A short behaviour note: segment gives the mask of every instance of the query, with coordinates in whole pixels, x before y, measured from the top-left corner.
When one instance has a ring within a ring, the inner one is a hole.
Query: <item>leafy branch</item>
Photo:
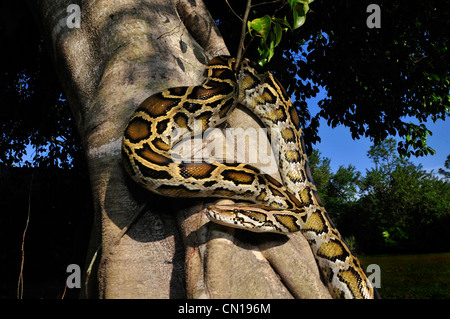
[[[260,56],[258,63],[262,66],[268,63],[274,55],[274,50],[281,41],[283,33],[294,30],[302,26],[306,20],[306,15],[309,10],[309,4],[314,0],[277,0],[264,2],[252,5],[252,0],[247,0],[246,6],[243,18],[240,17],[231,7],[228,0],[225,0],[231,10],[242,22],[242,27],[240,40],[236,57],[236,67],[239,65],[246,50],[250,44],[255,38],[259,38],[258,52]],[[265,14],[264,16],[250,20],[248,18],[251,9],[260,6],[278,3],[280,3],[279,7],[275,9],[272,15]],[[291,16],[276,17],[277,13],[289,5],[287,12]],[[245,39],[248,34],[250,36],[250,40],[246,47],[244,44]]]

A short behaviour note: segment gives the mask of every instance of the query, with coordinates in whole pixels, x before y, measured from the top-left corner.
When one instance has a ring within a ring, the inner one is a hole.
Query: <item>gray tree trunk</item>
[[[201,0],[155,0],[149,1],[127,0],[105,1],[41,0],[30,1],[49,41],[56,67],[67,96],[82,139],[88,164],[95,210],[95,220],[91,241],[88,264],[97,247],[102,247],[93,271],[89,277],[85,297],[118,298],[329,298],[328,292],[320,280],[316,264],[308,244],[300,233],[288,237],[274,234],[255,234],[210,224],[200,211],[207,203],[186,199],[167,199],[141,189],[127,177],[121,163],[121,139],[124,128],[132,112],[148,96],[169,87],[200,84],[206,62],[212,57],[229,53],[212,18]],[[67,23],[69,4],[78,4],[81,9],[81,28],[70,28]],[[237,109],[229,121],[230,126],[257,124],[245,111]],[[118,242],[115,238],[146,202],[145,210]]]

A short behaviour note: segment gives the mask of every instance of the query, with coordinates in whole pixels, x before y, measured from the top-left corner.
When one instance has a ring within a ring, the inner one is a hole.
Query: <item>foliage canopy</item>
[[[308,148],[321,138],[317,135],[320,118],[324,118],[331,127],[343,125],[349,128],[353,138],[368,137],[378,143],[390,135],[398,135],[401,139],[397,146],[399,152],[404,155],[423,155],[435,152],[427,143],[428,130],[424,121],[429,120],[445,119],[450,113],[450,61],[448,49],[448,33],[442,31],[450,29],[450,1],[414,1],[396,0],[381,3],[381,29],[371,29],[366,26],[368,1],[255,1],[249,19],[252,32],[258,31],[258,19],[271,18],[267,36],[269,48],[276,46],[276,50],[266,50],[272,57],[267,66],[286,87],[300,113]],[[3,105],[0,116],[0,162],[9,165],[20,163],[28,144],[33,144],[38,152],[33,164],[68,167],[82,162],[81,146],[74,122],[57,79],[45,44],[26,5],[22,1],[2,2],[0,12],[8,12],[1,21],[0,36],[5,49],[0,75],[0,96]],[[230,8],[239,15],[245,10],[245,1],[206,1],[208,8],[214,17],[231,52],[237,52],[240,32],[240,22]],[[326,88],[327,96],[319,102],[320,111],[312,117],[304,99],[316,96],[320,87]],[[247,44],[246,56],[255,60],[261,59],[261,42],[254,41]],[[280,42],[280,30],[289,26],[294,32],[285,32]],[[303,21],[307,11],[307,24]]]
[[[450,1],[408,1],[404,0],[384,1],[380,4],[381,16],[381,28],[369,28],[366,21],[369,15],[366,11],[371,1],[355,1],[337,0],[333,1],[315,1],[309,4],[306,23],[294,31],[284,35],[267,67],[272,70],[294,98],[294,103],[300,111],[308,145],[320,139],[316,134],[320,118],[324,118],[331,127],[343,125],[349,128],[353,138],[368,137],[377,143],[391,136],[398,135],[401,139],[397,145],[398,152],[405,156],[434,154],[435,150],[427,142],[427,136],[431,134],[424,121],[445,120],[450,113],[450,58],[448,49],[449,35],[444,30],[450,29]],[[231,51],[236,52],[238,21],[227,6],[220,1],[205,1],[216,20]],[[319,102],[320,111],[312,117],[304,100],[319,93],[319,87],[326,88],[327,96]],[[251,19],[264,17],[267,12],[273,12],[279,5],[279,1],[267,6],[259,6],[252,11]],[[235,12],[243,12],[244,1],[228,1]],[[247,49],[248,56],[255,60],[259,59],[258,49]]]
[[[345,237],[355,237],[357,251],[371,252],[414,251],[444,251],[450,248],[445,237],[450,229],[450,184],[448,178],[443,179],[431,172],[425,171],[421,165],[415,165],[407,159],[399,155],[395,150],[396,140],[388,139],[376,146],[372,146],[368,153],[375,166],[365,172],[365,176],[355,170],[351,164],[346,168],[341,166],[335,174],[330,170],[330,159],[324,158],[315,150],[310,158],[312,174],[320,178],[315,180],[321,198],[324,202],[331,217]]]

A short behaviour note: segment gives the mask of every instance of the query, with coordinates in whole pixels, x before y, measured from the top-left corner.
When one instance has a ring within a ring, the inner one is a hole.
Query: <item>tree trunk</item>
[[[142,189],[128,178],[121,164],[121,140],[124,128],[134,109],[147,97],[168,87],[200,84],[205,64],[213,57],[228,52],[215,24],[201,0],[188,1],[164,0],[140,1],[136,0],[106,1],[43,0],[29,2],[34,7],[50,45],[56,67],[67,96],[82,139],[88,164],[96,216],[89,255],[89,263],[97,247],[102,247],[93,271],[89,278],[85,297],[120,298],[329,298],[328,292],[320,280],[316,264],[307,242],[300,233],[287,236],[272,234],[257,234],[228,228],[210,223],[200,212],[207,203],[186,199],[170,199],[158,196]],[[81,8],[81,28],[69,28],[67,7],[76,2]],[[257,122],[244,111],[237,109],[230,118],[229,125],[235,127],[242,121],[245,128],[250,121],[256,126]],[[145,209],[120,240],[115,240],[122,229],[128,225],[144,203]]]

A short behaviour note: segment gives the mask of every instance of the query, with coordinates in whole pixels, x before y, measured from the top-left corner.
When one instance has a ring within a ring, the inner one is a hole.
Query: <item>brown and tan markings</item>
[[[270,73],[262,71],[252,62],[244,60],[238,70],[234,72],[234,58],[220,56],[211,60],[204,71],[205,79],[199,86],[170,88],[147,98],[136,110],[125,128],[122,151],[124,166],[133,179],[148,190],[164,196],[185,197],[221,197],[254,202],[256,205],[242,204],[209,207],[204,211],[212,221],[230,226],[255,231],[287,233],[301,231],[307,239],[331,294],[337,298],[374,298],[376,292],[367,278],[358,261],[344,242],[321,204],[309,167],[297,112],[284,88]],[[172,135],[176,130],[194,132],[196,122],[200,124],[201,132],[224,122],[238,102],[255,114],[280,145],[279,167],[282,183],[271,177],[262,173],[255,167],[242,163],[179,163],[173,161],[170,152],[180,140]]]

